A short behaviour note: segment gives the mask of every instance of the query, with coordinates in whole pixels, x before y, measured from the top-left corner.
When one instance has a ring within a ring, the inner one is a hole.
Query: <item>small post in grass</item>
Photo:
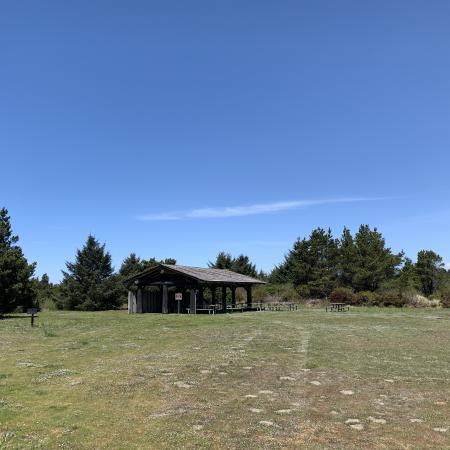
[[[178,314],[180,314],[180,304],[182,300],[182,296],[183,296],[181,292],[177,292],[176,294],[175,292],[175,299],[178,305]]]
[[[36,308],[29,308],[27,311],[27,313],[31,315],[31,327],[34,327],[34,318],[38,311],[38,309]]]

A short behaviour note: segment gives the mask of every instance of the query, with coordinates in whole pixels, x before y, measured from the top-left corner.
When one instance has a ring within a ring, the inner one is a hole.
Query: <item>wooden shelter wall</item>
[[[142,312],[145,313],[147,312],[152,313],[162,313],[162,294],[160,290],[154,291],[150,291],[142,290]]]

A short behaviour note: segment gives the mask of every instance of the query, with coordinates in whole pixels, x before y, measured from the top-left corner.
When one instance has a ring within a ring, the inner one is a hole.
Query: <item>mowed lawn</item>
[[[201,448],[252,449],[302,448],[319,449],[403,449],[450,448],[450,310],[353,309],[345,313],[326,313],[322,310],[304,309],[294,312],[267,312],[209,316],[145,315],[128,316],[124,311],[91,313],[77,312],[40,312],[36,327],[31,330],[28,316],[0,320],[0,448],[130,449]]]

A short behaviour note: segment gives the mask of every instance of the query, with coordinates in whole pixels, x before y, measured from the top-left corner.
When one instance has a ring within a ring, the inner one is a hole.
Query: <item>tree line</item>
[[[449,272],[445,270],[442,257],[431,250],[423,250],[418,252],[416,264],[402,253],[395,253],[387,245],[382,235],[376,228],[372,229],[367,225],[362,225],[354,236],[346,227],[339,238],[334,237],[330,229],[326,230],[319,228],[313,230],[309,237],[297,240],[280,265],[275,266],[268,279],[275,284],[291,284],[299,296],[307,298],[328,298],[345,301],[347,303],[379,303],[384,304],[389,303],[400,306],[419,294],[428,297],[434,296],[441,297],[446,296],[450,283]]]
[[[387,246],[382,235],[376,228],[372,229],[367,225],[362,225],[354,236],[346,227],[339,238],[334,238],[331,231],[318,228],[312,231],[309,237],[297,240],[282,262],[269,273],[258,271],[248,256],[242,254],[235,257],[224,251],[219,253],[214,260],[207,263],[210,268],[227,269],[249,276],[266,280],[268,284],[259,290],[260,298],[274,297],[284,299],[305,299],[309,298],[339,300],[351,303],[390,304],[402,307],[405,298],[420,295],[430,298],[436,295],[443,306],[450,306],[450,274],[445,270],[442,258],[431,250],[419,251],[415,264],[401,252],[396,254]],[[126,302],[128,289],[127,280],[132,276],[161,263],[176,264],[176,259],[170,258],[159,260],[155,258],[143,259],[132,253],[124,259],[118,271],[113,268],[111,255],[94,236],[89,235],[82,248],[76,251],[74,261],[67,261],[60,284],[52,284],[46,274],[39,278],[35,276],[36,263],[28,263],[18,242],[19,238],[13,232],[8,211],[3,207],[0,211],[0,314],[15,311],[23,311],[32,306],[74,310],[102,310],[119,308]]]

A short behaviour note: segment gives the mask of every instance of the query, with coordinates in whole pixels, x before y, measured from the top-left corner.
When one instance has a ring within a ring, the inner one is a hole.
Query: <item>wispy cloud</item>
[[[305,200],[284,201],[240,206],[228,207],[200,208],[177,212],[165,212],[153,214],[138,215],[137,219],[143,221],[170,221],[179,220],[200,219],[223,218],[247,216],[274,213],[290,210],[300,209],[319,205],[345,203],[364,202],[368,201],[381,200],[381,198],[355,197],[344,197],[344,198]]]

